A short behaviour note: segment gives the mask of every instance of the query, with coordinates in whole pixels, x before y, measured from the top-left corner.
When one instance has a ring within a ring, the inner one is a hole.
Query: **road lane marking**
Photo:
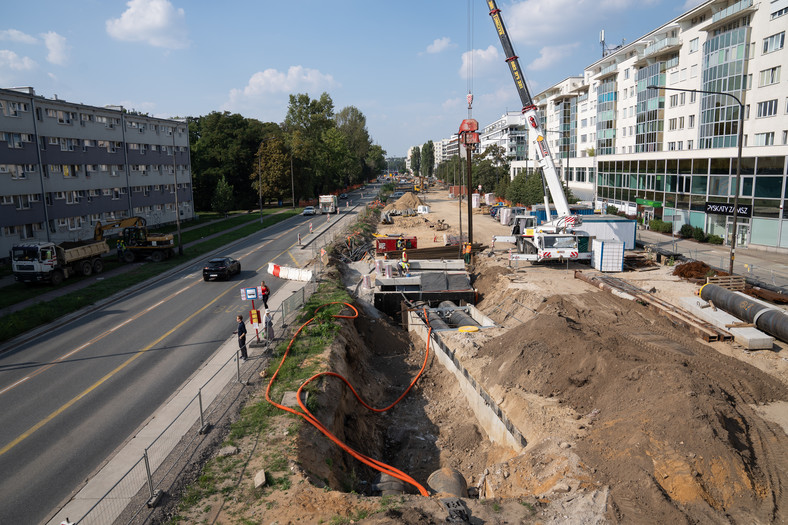
[[[213,300],[209,302],[179,323],[160,337],[139,351],[120,365],[78,395],[67,402],[24,432],[0,450],[0,457],[33,434],[84,397],[100,386],[115,375],[163,340],[232,290],[232,288],[229,288],[221,293]]]

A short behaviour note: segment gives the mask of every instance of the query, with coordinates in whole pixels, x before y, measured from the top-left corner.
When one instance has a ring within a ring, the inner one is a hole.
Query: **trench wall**
[[[454,375],[461,391],[477,420],[494,443],[511,448],[519,453],[526,447],[527,443],[525,438],[491,397],[460,362],[453,351],[440,339],[440,334],[433,331],[430,338],[430,348],[434,353],[439,363]],[[420,317],[414,312],[409,312],[408,324],[409,330],[413,332],[426,341],[429,330]]]

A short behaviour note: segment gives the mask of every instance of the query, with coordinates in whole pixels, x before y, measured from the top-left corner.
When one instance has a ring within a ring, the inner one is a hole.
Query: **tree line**
[[[287,113],[283,123],[263,122],[227,112],[213,112],[208,115],[188,118],[191,152],[191,166],[195,206],[198,211],[209,210],[224,212],[234,209],[256,209],[261,203],[290,201],[295,196],[295,202],[362,183],[386,169],[385,151],[371,140],[363,113],[354,106],[348,106],[335,113],[332,98],[324,92],[319,98],[313,99],[307,94],[290,95]]]

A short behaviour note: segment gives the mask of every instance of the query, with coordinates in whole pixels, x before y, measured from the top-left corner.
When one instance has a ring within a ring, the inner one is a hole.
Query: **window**
[[[686,101],[686,94],[687,93],[683,92],[679,94],[679,104],[681,105],[685,105]]]
[[[757,117],[768,117],[777,115],[778,105],[778,100],[776,99],[758,103],[757,106]]]
[[[16,210],[29,209],[30,205],[28,195],[18,195],[14,197],[15,203]]]
[[[672,131],[677,129],[677,120],[676,118],[672,118],[670,119],[669,120],[669,130]]]
[[[784,7],[770,14],[770,20],[772,20],[784,15],[788,13],[788,7]]]
[[[699,47],[699,38],[693,38],[689,43],[689,53],[693,53],[698,51]]]
[[[695,120],[695,115],[689,115],[688,120],[688,128],[694,128]]]
[[[759,78],[759,86],[761,87],[774,84],[779,83],[780,79],[780,72],[781,66],[776,66],[776,67],[761,71]]]
[[[685,117],[681,116],[683,117],[679,117],[678,124],[678,129],[684,129],[684,121]]]
[[[769,146],[774,145],[774,132],[768,132],[766,133],[756,133],[755,135],[754,146]]]
[[[782,135],[782,141],[783,145],[788,145],[788,130],[783,130]]]
[[[687,148],[688,150],[692,150],[693,148],[693,142],[692,140],[688,140],[687,143]]]
[[[677,94],[675,94],[670,96],[670,107],[676,107],[678,104],[678,100],[679,98]]]
[[[698,65],[696,64],[690,66],[690,78],[696,78],[698,75]]]
[[[763,40],[763,54],[771,53],[771,52],[782,49],[784,46],[785,35],[785,31],[768,37]]]

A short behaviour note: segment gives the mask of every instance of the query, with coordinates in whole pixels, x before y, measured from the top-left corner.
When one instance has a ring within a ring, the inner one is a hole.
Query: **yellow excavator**
[[[99,222],[95,225],[94,236],[96,241],[103,240],[108,231],[111,236],[117,229],[118,241],[122,241],[119,257],[126,263],[130,263],[138,259],[150,258],[153,262],[159,262],[170,257],[174,254],[174,238],[172,234],[149,232],[146,226],[146,219],[136,216],[128,218],[112,221],[103,224]]]

